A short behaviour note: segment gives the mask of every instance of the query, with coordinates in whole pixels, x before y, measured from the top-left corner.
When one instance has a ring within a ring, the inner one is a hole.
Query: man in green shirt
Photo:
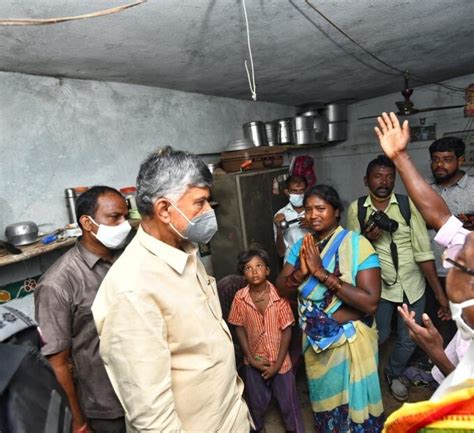
[[[379,344],[384,343],[390,335],[393,311],[403,303],[409,304],[409,309],[415,312],[418,323],[425,308],[425,277],[433,289],[441,307],[438,313],[441,317],[449,314],[448,302],[437,276],[433,255],[425,222],[411,201],[405,197],[393,194],[396,172],[393,163],[386,157],[381,155],[368,164],[364,181],[369,191],[369,195],[361,200],[362,207],[355,201],[349,206],[347,227],[352,230],[362,232],[371,242],[379,256],[382,273],[382,295],[376,315],[376,320],[379,333]],[[397,316],[397,338],[385,372],[393,396],[401,402],[408,398],[408,391],[400,377],[417,345],[410,339],[405,323]],[[388,224],[372,223],[376,211],[381,211],[376,215],[393,220]],[[363,228],[358,220],[362,209],[365,214]]]

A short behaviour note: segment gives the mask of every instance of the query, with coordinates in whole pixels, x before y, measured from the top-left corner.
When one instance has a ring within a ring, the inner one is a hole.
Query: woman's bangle
[[[329,271],[323,268],[319,269],[325,272],[325,273],[324,277],[320,278],[317,274],[319,270],[317,271],[313,274],[320,282],[324,284],[328,279],[330,275]]]
[[[334,280],[331,281],[330,285],[326,285],[330,290],[336,294],[339,292],[342,287],[343,283],[341,279],[333,274],[331,275],[334,276]]]
[[[327,273],[329,274],[325,285],[330,290],[335,293],[336,293],[342,288],[342,284],[343,284],[339,277],[332,273]]]

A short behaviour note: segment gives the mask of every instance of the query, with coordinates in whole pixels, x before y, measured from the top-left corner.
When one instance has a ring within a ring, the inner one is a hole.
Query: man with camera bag
[[[369,195],[358,199],[349,205],[347,226],[350,230],[359,231],[369,239],[379,256],[382,273],[382,293],[376,316],[376,320],[379,333],[379,344],[383,344],[390,335],[392,319],[396,307],[405,303],[416,313],[416,319],[419,323],[425,307],[425,277],[433,289],[441,307],[438,313],[442,317],[449,316],[448,301],[436,273],[435,263],[425,222],[411,201],[406,196],[393,193],[396,171],[392,161],[382,154],[368,164],[364,181],[369,191]],[[397,337],[385,373],[392,394],[398,401],[405,401],[408,397],[408,390],[400,377],[417,345],[410,339],[405,323],[397,316]]]

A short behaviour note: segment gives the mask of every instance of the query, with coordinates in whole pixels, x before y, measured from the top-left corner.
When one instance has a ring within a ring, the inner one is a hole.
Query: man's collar
[[[368,194],[365,201],[363,206],[366,207],[370,207],[375,209],[375,205],[373,203],[372,198],[370,194]],[[398,203],[396,196],[394,192],[392,192],[390,198],[389,205],[393,203]]]
[[[287,211],[291,211],[298,215],[300,215],[304,213],[304,209],[300,212],[297,211],[289,201],[286,206],[283,209]]]
[[[278,301],[281,299],[278,294],[273,284],[268,281],[267,280],[269,291],[269,305],[273,304],[273,303]],[[254,304],[250,294],[250,286],[248,285],[242,289],[243,291],[242,295],[244,300],[250,305]]]
[[[177,272],[181,275],[183,273],[189,257],[191,255],[196,255],[197,251],[197,247],[190,242],[184,242],[184,251],[174,247],[153,237],[144,231],[141,225],[140,225],[136,236],[141,245],[153,254],[157,256],[164,261]]]
[[[462,188],[464,189],[465,188],[468,186],[468,173],[465,172],[461,178],[457,181],[457,185]]]
[[[95,266],[98,261],[103,260],[104,262],[108,262],[107,261],[102,259],[102,257],[96,255],[90,251],[83,245],[81,241],[76,242],[76,247],[80,255],[90,269],[91,269]],[[120,254],[121,253],[117,251],[117,252],[114,256],[110,263],[112,263],[117,259]]]
[[[467,172],[464,172],[464,173],[460,179],[455,183],[454,184],[447,187],[448,188],[452,187],[457,185],[458,186],[464,189],[468,186],[468,176],[469,176]],[[436,179],[432,176],[429,180],[430,185],[434,185],[438,187],[439,188],[446,188],[436,182]]]

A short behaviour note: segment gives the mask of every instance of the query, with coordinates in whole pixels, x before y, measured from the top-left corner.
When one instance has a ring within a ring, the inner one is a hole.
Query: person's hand
[[[270,362],[266,359],[262,357],[256,356],[254,356],[249,359],[249,364],[253,367],[263,372],[270,366]]]
[[[299,257],[300,261],[300,265],[298,269],[302,276],[302,277],[306,277],[309,273],[309,269],[307,264],[305,252],[304,241],[301,249]]]
[[[285,215],[281,213],[277,214],[276,214],[274,218],[274,224],[278,227],[276,228],[280,229],[279,224],[280,223],[284,220],[285,220]]]
[[[422,319],[424,326],[418,325],[415,320],[415,314],[413,311],[409,311],[407,305],[403,303],[403,307],[398,307],[398,311],[405,323],[408,329],[409,335],[415,342],[419,346],[430,356],[430,354],[438,350],[443,351],[443,338],[435,327],[427,314],[423,312]]]
[[[402,153],[406,151],[410,138],[410,134],[409,125],[406,119],[400,128],[400,123],[396,115],[392,111],[389,116],[385,112],[377,118],[379,126],[374,128],[382,148],[387,157],[393,160]]]
[[[457,215],[458,219],[460,219],[463,223],[463,227],[466,229],[471,231],[474,230],[474,214],[469,214],[461,213]]]
[[[299,222],[299,227],[303,229],[310,229],[310,226],[306,218],[302,217]]]
[[[451,318],[451,312],[449,307],[449,303],[448,299],[444,293],[440,294],[442,295],[436,297],[437,301],[438,302],[440,306],[437,312],[437,316],[442,320],[450,320]]]
[[[73,422],[72,429],[72,433],[93,433],[87,423],[74,423],[74,420]]]
[[[314,274],[318,271],[322,270],[323,266],[322,265],[322,261],[318,250],[316,246],[312,234],[306,234],[303,240],[304,255],[309,273]]]
[[[363,234],[369,241],[373,242],[378,240],[382,235],[383,231],[379,227],[374,224],[372,224],[364,230]]]
[[[280,367],[275,364],[276,363],[272,363],[263,371],[262,376],[265,380],[267,380],[274,376],[276,374],[277,374],[280,368]]]

